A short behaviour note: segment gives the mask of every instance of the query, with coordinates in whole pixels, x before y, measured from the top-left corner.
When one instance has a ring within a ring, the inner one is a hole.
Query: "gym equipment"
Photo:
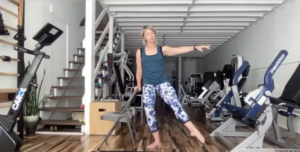
[[[215,104],[214,102],[211,107],[206,107],[205,111],[207,112],[206,117],[215,122],[221,122],[225,120],[227,120],[228,116],[227,113],[228,113],[226,108],[224,108],[224,104],[228,104],[237,106],[238,107],[243,107],[246,105],[240,99],[240,93],[244,86],[247,80],[247,76],[249,75],[250,67],[250,65],[249,65],[244,69],[239,71],[242,73],[238,78],[236,84],[238,85],[232,85],[229,89],[228,87],[227,94],[231,89],[233,92],[233,98],[231,98],[230,102],[228,102],[224,100],[220,100]],[[236,74],[235,75],[236,77]]]
[[[227,110],[224,108],[219,108],[219,110],[215,111],[214,107],[218,107],[220,103],[219,103],[223,96],[227,94],[231,89],[233,76],[234,76],[238,68],[240,68],[242,64],[242,57],[238,55],[233,55],[233,57],[231,61],[231,64],[225,64],[222,71],[223,77],[219,82],[221,86],[220,90],[216,91],[216,93],[212,95],[209,99],[211,105],[206,107],[204,110],[207,114],[206,116],[208,121],[213,122],[222,122],[228,119],[229,117]],[[243,81],[241,81],[241,77],[239,77],[239,84],[238,86],[240,93],[246,81],[249,73],[250,66],[243,72],[242,77],[243,75]],[[231,104],[234,105],[240,105],[241,101],[236,101],[234,100],[238,98],[235,98],[231,99]],[[239,95],[235,94],[233,95],[236,97]],[[238,104],[235,103],[238,102]],[[238,124],[241,125],[243,124]]]
[[[197,98],[192,97],[189,95],[187,94],[190,92],[186,92],[187,90],[188,89],[184,89],[183,85],[181,84],[180,83],[181,91],[185,92],[182,94],[186,94],[188,98],[184,98],[181,100],[181,104],[184,105],[190,105],[194,107],[202,106],[207,104],[202,104],[206,101],[208,101],[208,99],[212,93],[220,87],[216,82],[213,82],[209,81],[202,87],[203,91]],[[183,100],[186,99],[188,100]]]
[[[300,149],[300,147],[294,144],[283,139],[283,137],[296,139],[296,134],[294,126],[294,122],[295,118],[296,117],[300,116],[300,88],[299,84],[300,70],[300,65],[298,65],[298,66],[289,80],[285,86],[281,96],[278,98],[270,97],[270,101],[272,104],[274,112],[273,111],[274,116],[273,125],[273,132],[271,131],[268,132],[265,138],[269,141],[274,143],[283,148],[294,149]],[[282,115],[282,116],[287,118],[287,130],[289,131],[285,132],[281,131],[278,125],[277,120],[278,114]]]
[[[208,103],[204,103],[209,100],[209,98],[211,95],[219,90],[220,90],[220,82],[216,80],[221,76],[219,71],[217,74],[216,72],[205,72],[203,77],[208,79],[202,88],[203,91],[201,93],[198,97],[194,97],[195,93],[191,92],[189,92],[189,98],[185,98],[190,100],[182,100],[181,103],[182,105],[186,105],[186,104],[190,105],[194,107],[204,106],[211,105]],[[180,84],[181,86],[179,87],[183,88],[182,84]],[[181,88],[182,91],[187,91],[187,89],[182,90]],[[217,81],[214,81],[215,80]]]
[[[44,47],[50,45],[62,35],[63,31],[49,23],[48,23],[32,38],[38,42],[34,50],[30,50],[19,46],[14,46],[14,49],[19,52],[30,54],[35,56],[31,65],[28,71],[25,75],[22,81],[19,89],[14,98],[13,102],[7,115],[0,115],[0,143],[1,151],[10,152],[14,152],[18,151],[21,147],[22,143],[21,139],[18,136],[13,130],[17,121],[19,112],[23,106],[22,106],[27,95],[30,85],[37,85],[31,83],[33,77],[38,69],[40,64],[44,58],[49,59],[51,56],[39,51]]]
[[[100,145],[97,151],[100,151],[104,143],[107,142],[108,139],[115,128],[118,124],[120,122],[127,123],[130,133],[134,149],[138,149],[137,148],[135,141],[136,140],[137,142],[138,138],[135,127],[133,122],[134,122],[133,120],[135,116],[130,110],[130,106],[132,102],[134,102],[136,95],[138,91],[136,90],[134,90],[134,91],[128,100],[126,104],[123,108],[122,112],[108,112],[104,113],[101,117],[102,120],[110,121],[114,121],[115,122],[114,124],[108,133],[105,138]]]
[[[190,90],[191,88],[190,92],[196,96],[200,95],[202,91],[203,81],[203,75],[200,73],[195,73],[191,74],[189,78],[188,77],[190,84]]]
[[[181,91],[180,96],[180,101],[182,105],[188,104],[190,107],[191,103],[191,99],[189,90],[183,85],[180,83],[179,86]]]
[[[117,79],[116,75],[112,74],[107,74],[106,76],[105,74],[104,81],[105,83],[110,86],[115,84],[117,80]]]
[[[232,55],[231,65],[232,65],[234,72],[233,70],[234,73],[233,74],[237,73],[236,72],[241,66],[243,62],[243,60],[242,56],[238,55]],[[242,77],[239,77],[239,81],[241,78]]]
[[[127,74],[132,75],[130,78],[130,81],[134,80],[133,74],[131,72],[128,68],[125,61],[127,54],[128,56],[127,52],[123,52],[125,53],[114,53],[113,56],[114,56],[113,61],[113,65],[112,69],[113,73],[111,74],[107,74],[104,78],[106,84],[111,86],[114,88],[112,94],[114,93],[115,98],[112,99],[118,98],[120,101],[124,101],[124,97],[130,97],[132,93],[134,90],[134,84],[133,82],[129,85],[125,87],[121,77],[120,68],[123,67]],[[102,92],[102,86],[99,90],[98,100],[102,99],[101,98]],[[112,98],[111,96],[110,100]]]
[[[128,52],[123,52],[125,53],[115,53],[114,56],[114,62],[116,73],[120,73],[116,75],[120,81],[122,88],[123,90],[125,87],[125,91],[122,91],[122,93],[124,96],[125,97],[130,97],[134,89],[134,84],[135,78],[133,74],[130,70],[127,65]],[[127,83],[122,82],[121,74],[120,71],[122,66],[125,71],[125,75],[126,73],[128,77],[126,77],[124,81]],[[119,59],[116,58],[119,57]],[[118,66],[120,67],[117,67]]]
[[[222,73],[223,73],[223,83],[221,83],[221,90],[220,90],[215,94],[214,94],[212,98],[211,96],[212,101],[216,101],[217,99],[221,97],[221,99],[224,95],[228,93],[231,88],[233,76],[233,73],[234,75],[232,65],[228,64],[225,65],[224,65]]]
[[[106,51],[101,55],[101,52],[99,52],[100,58],[100,62],[99,61],[95,69],[99,69],[100,65],[101,65],[100,63],[104,61],[103,60],[105,56],[105,54],[107,54],[107,62],[106,62],[108,70],[107,71],[109,76],[115,75],[114,74],[115,72],[113,71],[114,67],[114,63],[113,62],[114,58],[113,53],[106,53]],[[115,32],[114,37],[113,44],[113,48],[112,52],[115,52],[118,47],[120,34],[119,32]],[[114,99],[113,94],[113,85],[107,85],[108,89],[107,90],[107,97],[106,95],[105,99]],[[103,91],[101,88],[101,95],[98,96],[99,99],[102,95]],[[107,49],[108,45],[107,43],[105,50],[108,50]],[[103,38],[105,37],[100,36]],[[115,29],[113,30],[115,31]],[[103,36],[103,33],[102,34]],[[98,52],[97,53],[98,55]]]
[[[171,80],[172,83],[171,83],[174,89],[176,88],[176,82],[177,80],[175,75],[175,71],[172,71]]]
[[[226,94],[227,94],[230,89],[231,89],[232,81],[233,77],[236,72],[241,66],[243,61],[242,56],[238,55],[233,55],[231,60],[231,64],[228,64],[224,65],[223,70],[223,85],[222,83],[221,88],[222,90],[218,92],[219,93],[215,95],[212,100],[216,100],[217,98],[222,97]],[[239,80],[239,82],[241,78],[240,76]]]
[[[259,85],[259,88],[249,93],[245,98],[244,102],[251,106],[249,109],[246,109],[228,104],[224,104],[224,107],[232,114],[232,118],[229,119],[210,134],[210,136],[214,136],[230,149],[230,152],[274,152],[278,150],[268,148],[270,149],[263,148],[263,142],[265,135],[270,128],[272,124],[273,119],[272,108],[269,99],[269,97],[272,93],[274,89],[273,78],[274,75],[277,70],[288,54],[288,51],[282,50],[277,56],[267,70],[264,77],[264,84]],[[235,126],[238,121],[252,128],[257,129],[253,133],[235,132]],[[249,63],[246,61],[244,61],[241,67],[237,71],[233,80],[233,85],[238,85],[238,80],[244,70],[248,67]],[[224,136],[237,137],[246,137],[242,142],[237,145],[235,145],[228,139]],[[232,90],[222,99],[227,101],[228,103],[233,96],[233,92],[235,92],[238,90]]]
[[[0,11],[0,35],[10,35],[9,31],[5,28],[4,23],[4,19],[3,21],[1,10]]]

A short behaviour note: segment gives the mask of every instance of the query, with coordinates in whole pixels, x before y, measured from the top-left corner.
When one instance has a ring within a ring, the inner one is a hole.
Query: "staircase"
[[[53,132],[76,132],[81,133],[81,126],[84,125],[84,122],[77,119],[73,119],[72,116],[74,113],[78,113],[82,115],[82,117],[79,116],[79,119],[84,119],[83,116],[84,108],[80,107],[84,91],[84,77],[81,76],[83,65],[84,67],[84,54],[85,50],[81,48],[77,48],[77,53],[73,55],[75,61],[69,61],[68,67],[64,69],[64,76],[57,78],[58,82],[58,86],[50,86],[53,91],[53,96],[48,98],[48,102],[44,103],[40,110],[43,115],[49,116],[49,119],[47,120],[42,119],[39,123],[40,125],[44,125],[43,128],[38,129],[36,132],[38,134]],[[58,115],[62,115],[60,120]],[[53,116],[55,118],[50,118]],[[75,82],[76,84],[72,83]]]
[[[51,87],[53,94],[40,108],[42,120],[39,122],[39,126],[36,132],[38,134],[65,134],[69,135],[74,134],[84,134],[82,127],[85,125],[84,118],[84,112],[85,108],[90,108],[82,105],[83,101],[83,97],[85,92],[85,84],[83,74],[82,72],[85,64],[85,48],[78,48],[77,53],[73,55],[74,60],[70,61],[68,65],[64,70],[64,76],[58,78],[58,84]],[[95,32],[95,50],[93,50],[95,53],[95,66],[93,71],[95,76],[95,100],[99,94],[98,95],[98,90],[104,90],[105,92],[106,87],[102,86],[104,84],[102,77],[97,74],[107,75],[107,64],[106,64],[108,48],[109,31],[113,31],[114,34],[113,39],[113,52],[115,52],[118,47],[120,40],[120,33],[116,32],[117,30],[117,25],[114,25],[113,29],[109,29],[109,23],[105,23],[101,22],[103,18],[107,13],[104,8],[101,13],[97,18],[95,22],[95,27],[97,27],[97,31],[102,31],[100,32]],[[82,44],[85,44],[85,39]]]
[[[44,126],[36,131],[37,134],[83,134],[81,127],[85,125],[84,120],[84,108],[81,108],[84,91],[84,78],[82,75],[82,70],[84,66],[84,54],[85,50],[81,48],[78,48],[78,53],[73,55],[74,57],[74,61],[69,61],[69,67],[63,69],[65,74],[64,76],[57,78],[59,82],[57,86],[52,86],[51,89],[53,89],[54,94],[47,102],[43,104],[44,106],[40,108],[42,115],[49,115],[49,118],[42,119],[39,123],[39,126]],[[107,33],[100,47],[103,51],[107,46],[108,40],[108,35]],[[99,72],[103,71],[107,71],[107,66],[105,66],[106,61],[103,61],[99,70]],[[95,82],[100,82],[102,85],[102,77],[96,77]],[[61,114],[62,115],[67,118],[64,119],[58,119]],[[96,36],[96,43],[100,37],[101,36]],[[99,59],[99,58],[95,57],[96,61],[96,65]],[[72,82],[76,82],[77,84],[73,86]],[[114,48],[118,47],[115,43]],[[48,105],[55,105],[53,106],[46,106]],[[95,87],[95,92],[96,89],[100,89]],[[96,94],[95,98],[97,98],[97,93]],[[100,56],[99,54],[95,56]]]

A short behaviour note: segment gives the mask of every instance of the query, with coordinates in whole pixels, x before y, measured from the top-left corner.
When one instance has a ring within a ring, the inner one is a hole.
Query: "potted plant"
[[[24,128],[26,132],[26,135],[34,135],[37,127],[40,120],[39,113],[39,107],[40,103],[46,100],[47,100],[48,96],[46,94],[44,97],[40,102],[39,99],[41,88],[44,78],[45,74],[45,70],[44,69],[43,77],[39,86],[37,83],[37,78],[36,73],[34,76],[31,82],[33,85],[30,86],[29,91],[26,98],[25,97],[24,116]],[[30,62],[28,62],[28,66],[25,69],[25,73],[27,73],[29,68],[30,68]]]

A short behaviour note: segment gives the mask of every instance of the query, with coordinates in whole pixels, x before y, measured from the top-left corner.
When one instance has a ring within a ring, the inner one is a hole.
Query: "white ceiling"
[[[206,51],[203,53],[193,52],[182,56],[197,56],[199,57],[204,56],[228,40],[273,9],[273,8],[282,3],[285,0],[99,0],[103,7],[106,8],[109,14],[113,15],[117,24],[125,34],[125,48],[130,51],[134,51],[143,46],[139,35],[141,28],[145,25],[153,25],[157,31],[157,37],[159,45],[179,46],[200,44],[211,44],[211,50]]]

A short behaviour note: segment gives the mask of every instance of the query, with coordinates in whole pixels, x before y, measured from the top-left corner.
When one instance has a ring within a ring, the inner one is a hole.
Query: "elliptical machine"
[[[19,46],[14,46],[14,49],[19,52],[30,54],[35,56],[31,65],[28,71],[25,75],[15,96],[13,102],[7,115],[0,115],[0,145],[1,151],[6,152],[19,152],[22,145],[22,141],[17,134],[13,130],[17,121],[19,112],[27,96],[30,85],[36,86],[36,84],[31,83],[33,77],[37,71],[43,58],[50,59],[50,56],[40,51],[44,46],[49,46],[62,35],[63,31],[49,23],[48,23],[32,38],[38,42],[36,45],[34,50],[30,50]]]

